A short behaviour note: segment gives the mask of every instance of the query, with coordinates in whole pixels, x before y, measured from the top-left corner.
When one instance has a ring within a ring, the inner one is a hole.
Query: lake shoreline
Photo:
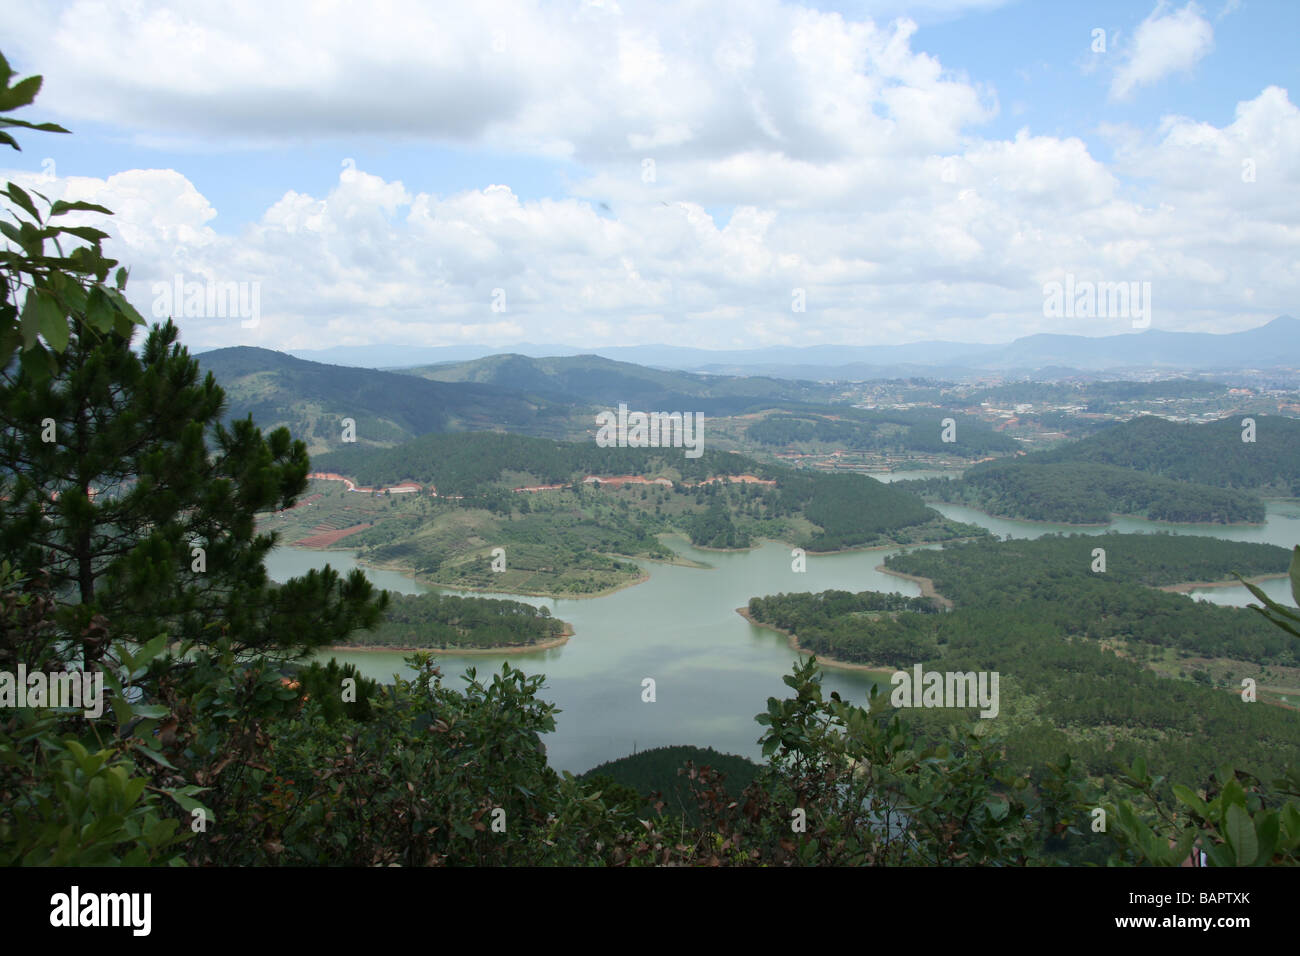
[[[909,574],[890,569],[883,564],[876,566],[875,570],[893,576],[905,579],[918,584],[922,592],[921,596],[931,598],[950,611],[954,606],[953,602],[938,592],[935,588],[931,578]]]
[[[1159,590],[1174,593],[1187,593],[1194,590],[1242,586],[1242,582],[1235,579],[1230,579],[1212,582],[1186,582],[1158,587]],[[1247,583],[1256,584],[1269,580],[1273,580],[1290,577],[1287,572],[1279,572],[1249,577],[1242,579]]]
[[[819,666],[824,666],[840,670],[863,672],[881,675],[892,675],[894,670],[879,666],[842,661],[832,657],[819,655],[815,652],[802,647],[795,633],[755,620],[745,606],[734,610],[751,625],[773,631],[784,636],[792,649],[800,654],[815,657]]]
[[[486,594],[512,595],[560,600],[581,600],[607,597],[627,588],[641,584],[650,579],[650,573],[643,568],[635,579],[601,591],[583,594],[515,589],[508,591],[486,587],[447,584],[424,580],[410,567],[394,562],[378,562],[358,556],[354,547],[316,548],[290,545],[298,550],[325,552],[351,552],[358,566],[400,574],[421,587]],[[805,555],[826,556],[939,545],[980,540],[976,537],[963,537],[901,544],[897,542],[870,546],[852,546],[826,551],[805,550]],[[754,539],[757,543],[747,548],[722,549],[692,544],[688,536],[681,532],[658,532],[655,537],[679,538],[689,547],[701,551],[729,554],[744,554],[760,550],[768,542],[793,548],[799,546],[785,540],[763,536]],[[611,555],[625,560],[644,561],[662,565],[711,570],[712,566],[677,554],[671,560],[645,556]]]
[[[396,563],[377,563],[357,556],[354,561],[359,566],[396,573],[411,579],[413,583],[428,589],[438,589],[442,591],[460,591],[491,595],[492,594],[503,595],[507,600],[512,596],[521,596],[547,598],[558,600],[577,600],[604,597],[645,582],[650,579],[650,573],[642,568],[637,577],[614,587],[591,593],[567,593],[518,589],[507,591],[495,588],[456,584],[448,584],[423,580],[412,569]],[[629,560],[656,560],[648,558]]]
[[[1033,525],[1043,525],[1070,529],[1107,528],[1115,524],[1118,519],[1125,519],[1144,522],[1157,526],[1173,526],[1199,528],[1225,528],[1230,529],[1261,528],[1267,525],[1267,518],[1262,522],[1195,522],[1165,521],[1134,514],[1111,513],[1110,520],[1104,522],[1074,523],[1056,520],[1036,519],[994,513],[967,503],[921,497],[929,505],[942,504],[969,509],[994,520],[1020,522]],[[1285,501],[1288,499],[1263,499],[1267,500]]]
[[[488,656],[518,654],[551,649],[562,646],[576,633],[566,622],[564,631],[557,637],[527,645],[505,645],[485,648],[473,647],[446,647],[395,645],[367,645],[347,644],[326,646],[319,650],[346,652],[368,652],[431,653],[447,655]]]

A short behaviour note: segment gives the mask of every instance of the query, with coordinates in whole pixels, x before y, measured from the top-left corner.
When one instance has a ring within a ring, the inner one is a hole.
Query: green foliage
[[[33,196],[11,181],[2,194],[7,201],[0,210],[14,221],[0,219],[5,246],[0,252],[0,366],[8,377],[12,372],[12,355],[21,349],[21,369],[34,380],[44,380],[57,373],[72,331],[82,335],[130,334],[133,326],[145,324],[143,319],[124,297],[127,270],[119,268],[110,284],[109,275],[118,262],[102,255],[101,241],[109,235],[91,226],[62,226],[53,220],[69,213],[88,212],[111,215],[110,211],[93,203],[52,201],[38,192]],[[15,73],[0,54],[0,114],[32,104],[42,84],[41,76],[31,76],[11,85]],[[0,143],[19,150],[18,142],[6,129],[22,128],[45,132],[68,133],[66,129],[51,123],[37,124],[3,115],[0,119]],[[65,253],[64,242],[75,241],[76,245]]]
[[[868,591],[855,594],[845,591],[830,590],[820,593],[800,593],[751,598],[747,611],[751,620],[797,636],[803,648],[817,653],[860,663],[882,662],[897,667],[909,666],[934,655],[935,643],[903,630],[875,626],[885,621],[893,620],[899,611],[908,611],[918,614],[931,614],[939,610],[931,599]]]
[[[275,819],[269,841],[260,848],[241,844],[247,862],[265,862],[268,853],[280,863],[367,865],[490,865],[583,864],[592,862],[597,841],[614,841],[617,817],[588,792],[563,779],[547,766],[540,735],[554,729],[554,706],[535,699],[543,677],[529,677],[507,665],[487,683],[470,670],[463,694],[442,686],[441,675],[427,654],[409,659],[417,674],[411,681],[400,677],[373,700],[371,720],[343,727],[342,740],[315,717],[310,700],[300,716],[277,727],[276,767],[286,784],[282,792],[284,813]]]
[[[941,409],[885,410],[837,409],[832,417],[809,410],[794,414],[773,414],[749,426],[745,434],[752,441],[771,446],[805,448],[815,445],[828,445],[847,450],[896,455],[911,453],[957,455],[973,458],[994,454],[1010,454],[1020,450],[1020,445],[1012,438],[995,431],[979,419]],[[949,416],[957,423],[957,442],[943,442],[940,421]]]
[[[957,603],[950,614],[927,613],[930,602],[884,595],[781,595],[751,600],[751,617],[795,634],[806,648],[843,660],[899,669],[918,663],[950,671],[997,670],[1002,674],[1002,727],[1011,763],[1041,782],[1043,769],[1068,749],[1078,770],[1101,777],[1142,756],[1161,773],[1176,779],[1193,779],[1216,766],[1225,750],[1259,774],[1278,774],[1299,758],[1300,720],[1293,712],[1266,706],[1243,706],[1237,696],[1217,688],[1207,674],[1203,683],[1170,680],[1142,667],[1143,660],[1163,661],[1166,650],[1253,663],[1255,670],[1300,661],[1297,643],[1246,610],[1198,602],[1150,587],[1193,579],[1222,579],[1234,567],[1254,573],[1281,571],[1287,552],[1275,547],[1177,535],[1074,535],[1029,540],[968,542],[888,557],[888,568],[932,579],[937,591]],[[920,710],[912,720],[917,731],[934,737],[945,730],[946,715]],[[1107,549],[1107,573],[1091,572],[1093,547]],[[1122,658],[1104,648],[1121,647]]]
[[[630,804],[638,809],[638,816],[647,818],[660,811],[671,819],[684,818],[688,823],[699,826],[700,810],[692,787],[683,770],[689,773],[689,765],[710,769],[719,773],[719,780],[737,793],[749,787],[761,768],[749,759],[736,755],[720,753],[712,748],[680,745],[656,747],[600,764],[580,776],[579,780],[604,792],[607,798]]]
[[[915,738],[883,696],[873,694],[867,708],[850,705],[834,694],[824,700],[815,661],[811,657],[783,679],[795,694],[782,702],[772,697],[756,720],[767,729],[760,742],[770,763],[747,794],[746,818],[732,839],[742,848],[756,835],[776,862],[828,865],[1015,865],[1034,861],[1043,838],[1039,806],[1024,777],[1012,774],[1001,759],[997,740],[954,730],[946,741],[928,746]],[[791,824],[796,809],[806,815],[806,832],[798,833]]]
[[[704,512],[695,514],[686,520],[686,528],[692,544],[702,547],[727,549],[746,548],[751,545],[750,535],[742,531],[738,531],[727,507],[715,497]]]
[[[1225,764],[1199,791],[1178,783],[1172,786],[1172,800],[1162,794],[1162,777],[1153,777],[1139,758],[1119,779],[1130,795],[1105,807],[1114,821],[1112,833],[1117,848],[1111,859],[1112,864],[1180,866],[1198,849],[1205,851],[1207,866],[1300,865],[1300,777],[1294,769],[1267,788],[1259,779]]]
[[[1289,608],[1274,601],[1256,586],[1242,580],[1245,585],[1255,597],[1261,601],[1263,606],[1255,605],[1248,605],[1276,627],[1295,637],[1300,637],[1300,615],[1293,608]],[[1288,570],[1293,601],[1300,606],[1300,544],[1293,551],[1292,558]]]
[[[412,595],[391,594],[383,623],[372,630],[357,631],[349,640],[365,645],[393,645],[405,647],[484,647],[521,646],[552,640],[564,632],[564,622],[552,617],[549,610],[518,601],[427,593]]]
[[[372,716],[371,701],[379,692],[379,682],[363,676],[355,665],[346,662],[341,665],[332,657],[326,664],[315,661],[296,670],[296,687],[291,680],[287,685],[289,689],[299,691],[305,699],[313,700],[327,723],[334,724],[345,718],[361,721],[369,720]],[[344,681],[351,681],[349,699],[345,700]]]
[[[934,478],[899,482],[905,489],[947,502],[968,504],[993,514],[1032,520],[1076,524],[1105,524],[1116,514],[1137,516],[1156,521],[1183,523],[1223,523],[1262,522],[1266,516],[1264,502],[1254,494],[1154,476],[1116,466],[1075,462],[1050,464],[1018,459],[980,464],[971,468],[960,478]]]
[[[0,864],[66,866],[151,865],[182,862],[182,851],[175,846],[189,835],[178,830],[178,821],[163,815],[156,795],[144,792],[149,780],[137,774],[134,762],[116,747],[90,747],[62,729],[61,717],[24,708],[14,710],[0,728],[0,793],[5,807],[0,813]]]
[[[1300,495],[1300,420],[1274,415],[1243,413],[1202,425],[1174,422],[1149,416],[1138,417],[1075,443],[1024,457],[1024,462],[1048,464],[1071,462],[1117,466],[1177,480],[1218,487],[1290,495]],[[1242,442],[1242,418],[1252,417],[1256,424],[1256,441]]]
[[[164,798],[198,807],[197,789],[186,785],[153,787],[133,759],[142,745],[140,731],[153,712],[150,704],[118,697],[102,722],[48,707],[6,707],[0,720],[0,865],[82,866],[172,864],[183,862],[183,840],[188,836],[170,816]],[[59,662],[43,654],[47,634],[55,629],[55,604],[45,579],[22,579],[7,562],[0,564],[0,668],[12,674],[17,661],[35,670],[58,669]],[[161,639],[136,655],[124,654],[123,670],[127,677],[146,668],[162,650]],[[110,674],[109,686],[121,689],[121,682]]]
[[[254,513],[292,504],[305,486],[309,465],[304,447],[281,428],[266,437],[247,419],[227,429],[217,421],[224,397],[210,375],[200,381],[197,364],[177,341],[177,327],[170,321],[153,327],[138,354],[116,330],[99,337],[73,333],[58,376],[40,381],[22,369],[0,389],[0,551],[27,571],[46,570],[67,611],[65,625],[79,631],[98,614],[112,623],[105,642],[81,642],[81,656],[88,665],[101,658],[113,639],[143,639],[166,631],[174,639],[210,643],[232,634],[237,648],[295,652],[338,640],[354,629],[377,621],[381,603],[360,571],[343,580],[327,567],[277,587],[268,583],[262,561],[275,543],[274,535],[255,533]]]

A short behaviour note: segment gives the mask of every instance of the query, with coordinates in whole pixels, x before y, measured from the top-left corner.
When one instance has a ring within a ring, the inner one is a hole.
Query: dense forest
[[[957,455],[970,458],[1014,453],[1021,447],[1014,439],[995,431],[986,423],[976,418],[940,409],[876,410],[837,408],[831,413],[823,406],[794,406],[800,410],[793,414],[773,414],[747,428],[746,435],[751,441],[770,446],[805,448],[816,444],[833,446],[847,450],[894,454],[917,453]],[[944,442],[942,420],[950,416],[956,424],[955,442]]]
[[[584,783],[606,795],[618,792],[617,787],[627,788],[635,793],[639,803],[638,812],[646,818],[658,815],[654,797],[663,802],[662,813],[669,818],[685,819],[689,824],[700,825],[700,814],[684,771],[688,762],[696,767],[708,767],[718,772],[728,793],[738,795],[755,780],[761,768],[749,759],[737,755],[721,753],[709,747],[679,745],[656,747],[597,765],[580,776]]]
[[[1186,536],[1109,534],[1098,536],[1048,536],[1034,540],[962,542],[886,558],[888,569],[932,579],[937,591],[955,602],[952,612],[938,614],[927,600],[880,594],[782,594],[750,600],[750,619],[795,633],[805,648],[837,659],[901,670],[919,664],[945,670],[997,670],[1001,674],[1002,712],[998,722],[1009,729],[1010,754],[1026,768],[1041,768],[1068,749],[1090,774],[1101,777],[1143,755],[1154,773],[1172,773],[1180,780],[1200,780],[1212,772],[1225,751],[1258,774],[1280,773],[1300,757],[1300,714],[1267,705],[1243,706],[1236,681],[1244,676],[1262,680],[1277,668],[1300,666],[1300,645],[1253,611],[1196,601],[1154,587],[1186,581],[1285,572],[1290,555],[1279,547]],[[915,711],[917,723],[937,735],[953,716],[941,711]],[[1091,571],[1096,547],[1105,548],[1106,572]],[[890,613],[863,613],[876,607]]]
[[[1225,488],[1247,490],[1267,495],[1300,496],[1300,420],[1283,416],[1243,413],[1202,425],[1173,422],[1150,416],[1139,417],[1075,442],[1047,451],[1027,455],[1022,461],[1028,464],[1083,463],[1116,466],[1178,480]],[[1255,424],[1253,441],[1243,441],[1243,419],[1252,418]]]
[[[699,458],[687,458],[681,448],[600,447],[593,441],[567,442],[496,432],[429,434],[388,449],[351,446],[312,458],[315,469],[346,474],[362,485],[379,487],[409,480],[436,487],[440,495],[475,495],[487,485],[507,484],[507,478],[520,478],[519,483],[549,484],[570,482],[588,475],[671,475],[690,482],[717,475],[760,474],[765,467],[746,457],[707,448]]]
[[[1108,381],[1073,384],[1028,381],[1008,383],[975,390],[966,397],[970,402],[1003,405],[1022,403],[1077,404],[1092,412],[1110,411],[1116,404],[1161,399],[1197,399],[1226,398],[1229,388],[1221,383],[1184,379],[1171,379],[1151,382],[1131,381]]]
[[[505,518],[517,514],[503,530],[515,543],[546,543],[548,532],[570,537],[595,517],[593,491],[607,498],[627,491],[583,488],[585,475],[666,477],[674,484],[641,489],[647,497],[622,498],[630,510],[603,528],[598,537],[610,541],[613,553],[662,557],[649,534],[681,530],[700,546],[746,548],[755,536],[779,538],[814,551],[938,540],[984,534],[983,529],[948,521],[914,495],[862,475],[820,473],[758,462],[743,455],[706,449],[698,459],[686,458],[678,448],[601,448],[593,442],[568,443],[506,434],[431,434],[390,449],[354,448],[316,457],[313,467],[346,475],[365,485],[385,485],[407,480],[436,485],[440,496],[464,495],[453,507],[487,511]],[[408,563],[414,549],[425,555],[414,568],[431,568],[435,558],[408,527],[397,541],[390,535],[375,559]],[[513,493],[512,488],[527,484],[565,484],[569,490],[539,495]],[[776,484],[702,483],[708,478],[750,474]],[[360,545],[379,544],[379,531],[357,537]]]
[[[392,372],[317,363],[261,348],[237,347],[204,352],[198,359],[203,370],[210,371],[228,393],[227,421],[250,416],[264,429],[285,425],[314,451],[338,446],[345,417],[354,421],[357,444],[364,446],[394,444],[425,433],[505,426],[528,434],[561,435],[569,433],[570,406],[523,395],[511,389],[476,383],[451,384],[424,380]]]
[[[720,499],[714,498],[703,513],[697,513],[685,519],[686,530],[692,543],[699,547],[726,549],[746,548],[751,546],[752,540],[748,533],[737,529],[729,510]]]
[[[1022,586],[1044,579],[1100,579],[1112,582],[1160,587],[1188,582],[1230,580],[1235,572],[1247,577],[1287,572],[1289,556],[1285,549],[1272,545],[1174,533],[1129,534],[1110,532],[1098,535],[1053,534],[1031,539],[1000,541],[995,538],[946,544],[942,549],[919,549],[887,557],[886,568],[932,578],[936,589],[959,604],[981,602],[1001,594],[1015,595]],[[1105,573],[1092,571],[1094,549],[1105,549]]]
[[[1114,515],[1132,515],[1155,521],[1182,523],[1261,523],[1265,516],[1265,504],[1256,494],[1156,476],[1116,466],[1079,462],[1049,464],[1024,458],[977,464],[959,478],[943,477],[896,482],[905,489],[935,500],[972,506],[995,515],[1068,524],[1107,524]]]
[[[1072,524],[1107,523],[1113,515],[1129,515],[1173,523],[1235,523],[1264,521],[1265,507],[1260,495],[1300,496],[1300,421],[1284,417],[1255,415],[1254,441],[1243,441],[1242,418],[1234,417],[1203,425],[1181,424],[1149,416],[1140,417],[1054,449],[972,466],[959,478],[937,478],[899,482],[902,487],[932,500],[969,505],[996,515]]]
[[[873,626],[883,620],[895,618],[900,610],[922,615],[936,613],[939,607],[929,598],[904,596],[900,594],[867,591],[856,594],[836,589],[819,593],[795,593],[751,598],[747,610],[749,620],[795,635],[803,649],[837,659],[865,663],[889,662],[898,666],[909,665],[922,659],[916,646],[907,638],[900,638],[897,632]],[[869,638],[864,636],[864,624],[873,623]]]
[[[389,591],[389,602],[383,622],[372,630],[358,630],[348,637],[349,642],[365,646],[382,645],[431,648],[524,646],[550,640],[562,635],[565,623],[552,617],[549,609],[511,600],[424,593],[416,595],[404,595]]]

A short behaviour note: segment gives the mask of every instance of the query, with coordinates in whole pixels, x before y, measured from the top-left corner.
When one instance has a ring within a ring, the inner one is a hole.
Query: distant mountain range
[[[775,377],[705,374],[653,368],[592,355],[535,358],[519,354],[504,354],[468,361],[402,369],[403,373],[445,383],[472,382],[517,390],[555,402],[578,405],[614,406],[623,401],[633,408],[700,411],[709,414],[729,414],[744,410],[760,402],[826,402],[835,394],[829,386]]]
[[[322,364],[261,348],[235,347],[197,354],[201,369],[211,371],[226,393],[228,418],[251,416],[261,428],[289,427],[294,436],[306,440],[311,452],[340,447],[343,418],[353,419],[358,445],[392,445],[425,433],[500,428],[527,434],[559,437],[569,432],[570,408],[543,400],[526,398],[520,392],[478,383],[449,384],[391,372]]]
[[[626,403],[633,409],[726,415],[779,403],[827,402],[834,394],[829,386],[766,377],[731,377],[646,368],[594,356],[531,358],[520,355],[502,355],[466,362],[393,371],[324,364],[261,348],[234,347],[197,354],[201,368],[211,372],[226,392],[228,418],[250,416],[263,428],[286,426],[314,452],[339,448],[343,418],[353,419],[358,446],[388,446],[433,432],[498,430],[553,439],[585,436],[593,424],[592,410]]]
[[[295,350],[291,354],[304,359],[353,367],[399,368],[468,361],[505,353],[534,358],[591,355],[644,366],[730,375],[764,375],[782,379],[853,380],[923,376],[964,379],[985,371],[1059,376],[1072,370],[1087,371],[1134,369],[1169,370],[1202,370],[1300,368],[1300,320],[1283,315],[1263,326],[1240,332],[1221,334],[1150,330],[1095,337],[1075,335],[1037,334],[1000,344],[974,344],[936,341],[887,346],[850,346],[828,345],[732,350],[709,350],[675,346],[652,345],[576,348],[572,346],[530,344],[432,347],[388,346],[339,347],[321,350]]]

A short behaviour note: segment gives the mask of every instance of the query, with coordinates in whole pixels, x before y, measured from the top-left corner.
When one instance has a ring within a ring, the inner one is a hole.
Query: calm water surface
[[[831,589],[894,591],[911,596],[920,594],[916,584],[874,570],[894,549],[808,557],[806,573],[792,571],[790,547],[770,541],[749,552],[723,553],[696,549],[683,537],[664,538],[676,552],[710,566],[701,570],[642,561],[650,580],[605,597],[590,599],[558,599],[496,594],[550,609],[553,615],[573,624],[575,634],[562,648],[512,655],[442,655],[439,661],[450,685],[470,666],[484,676],[507,661],[529,673],[546,674],[542,697],[558,705],[557,731],[545,738],[552,766],[577,773],[637,749],[688,742],[757,758],[760,729],[752,717],[765,709],[768,696],[786,696],[783,680],[797,656],[782,636],[750,624],[734,612],[755,595]],[[1269,503],[1266,525],[1256,528],[1158,524],[1125,518],[1090,533],[1167,531],[1290,546],[1300,542],[1300,503]],[[327,563],[342,571],[357,566],[353,552],[324,552],[282,547],[267,559],[270,577],[280,581]],[[937,509],[951,518],[981,525],[997,535],[1027,538],[1082,529],[996,518],[962,506],[938,505]],[[326,652],[354,664],[367,676],[388,682],[396,672],[409,673],[401,652]],[[848,700],[863,702],[878,675],[827,668],[823,685]],[[423,590],[400,573],[362,568],[374,585],[407,594]],[[1194,592],[1192,596],[1239,607],[1254,599],[1240,586]],[[1263,588],[1273,598],[1291,603],[1287,580],[1279,578]],[[649,677],[656,681],[656,702],[642,702],[642,679]],[[920,475],[901,472],[881,480]]]

